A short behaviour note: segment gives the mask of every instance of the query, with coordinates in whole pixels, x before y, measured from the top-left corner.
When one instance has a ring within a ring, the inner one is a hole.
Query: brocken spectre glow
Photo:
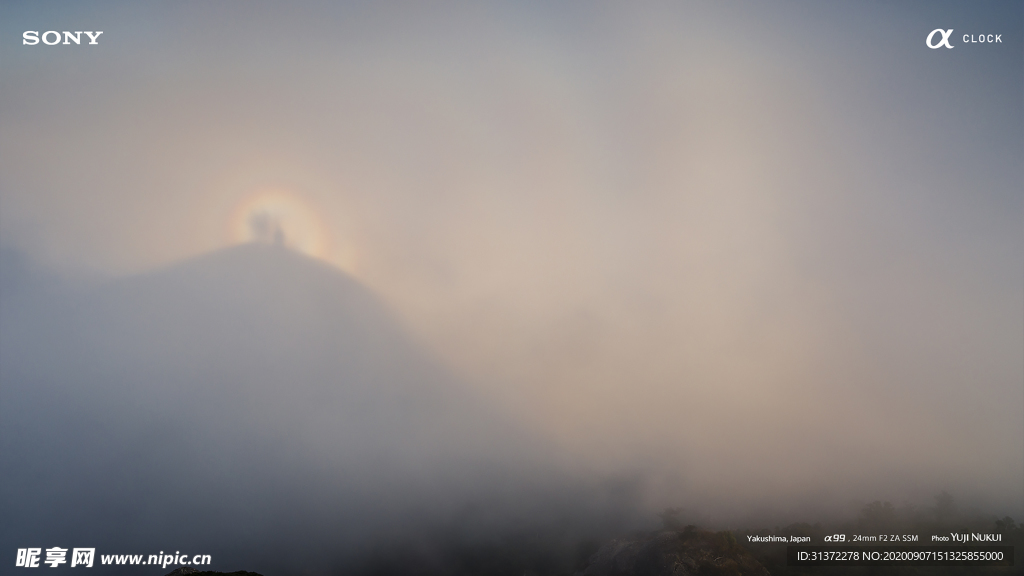
[[[278,235],[277,241],[292,249],[312,257],[323,259],[330,259],[330,243],[326,227],[316,212],[303,200],[294,194],[279,190],[263,190],[249,197],[234,209],[230,221],[230,232],[232,241],[238,243],[274,240],[273,235]],[[270,238],[261,236],[260,227],[270,226]]]

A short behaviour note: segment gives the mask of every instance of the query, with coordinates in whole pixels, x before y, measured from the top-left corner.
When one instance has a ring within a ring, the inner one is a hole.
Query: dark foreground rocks
[[[261,576],[261,575],[253,572],[239,571],[227,573],[210,571],[201,571],[197,569],[189,567],[183,567],[174,570],[166,575],[164,576]]]
[[[767,569],[737,543],[731,532],[714,532],[689,526],[683,529],[670,529],[614,539],[601,546],[589,559],[585,567],[573,576],[771,576]],[[261,576],[252,572],[224,572],[200,571],[190,567],[182,567],[164,576]],[[421,565],[388,566],[389,570],[369,570],[373,572],[392,574],[425,574]],[[479,574],[496,573],[488,570],[456,570],[448,573],[457,574],[464,573]],[[539,574],[528,569],[524,574]]]
[[[667,530],[626,538],[613,540],[602,546],[590,559],[587,567],[576,576],[770,576],[768,571],[736,542],[730,532],[714,532],[688,527],[681,530]]]

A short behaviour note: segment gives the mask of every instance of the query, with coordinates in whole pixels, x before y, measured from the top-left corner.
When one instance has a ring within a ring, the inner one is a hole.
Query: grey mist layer
[[[1020,3],[812,3],[490,4],[197,2],[72,4],[46,1],[5,3],[0,17],[0,546],[102,545],[136,553],[208,548],[226,558],[318,573],[389,538],[413,538],[444,526],[483,536],[529,524],[558,526],[567,542],[640,525],[666,507],[684,507],[720,526],[750,518],[808,520],[843,513],[852,499],[926,505],[944,489],[964,508],[1024,516],[1024,49]],[[103,30],[97,44],[22,45],[25,30]],[[936,29],[951,29],[952,48],[930,49],[924,40]],[[1000,42],[969,42],[992,33]]]

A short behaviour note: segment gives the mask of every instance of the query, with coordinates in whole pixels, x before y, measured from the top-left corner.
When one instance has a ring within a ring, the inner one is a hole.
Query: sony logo
[[[66,45],[73,43],[76,44],[81,44],[81,39],[82,31],[71,32],[67,31],[60,32],[51,30],[43,32],[41,36],[39,31],[25,31],[23,34],[23,45],[38,45],[41,39],[43,44],[52,46],[62,43]],[[93,45],[98,44],[97,39],[103,32],[101,31],[84,31],[89,40],[88,44]]]

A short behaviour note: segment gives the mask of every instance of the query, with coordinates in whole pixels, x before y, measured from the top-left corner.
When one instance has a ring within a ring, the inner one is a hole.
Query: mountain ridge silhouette
[[[317,548],[329,540],[355,544],[383,530],[450,516],[469,503],[503,500],[508,508],[521,505],[515,497],[560,474],[544,441],[518,425],[494,403],[444,369],[421,350],[373,293],[342,271],[277,245],[242,245],[91,287],[44,324],[28,318],[4,325],[5,339],[18,354],[3,363],[2,466],[18,472],[3,475],[5,498],[2,513],[10,521],[0,540],[44,539],[63,542],[82,538],[81,526],[88,526],[89,538],[120,549],[174,540],[174,546],[206,551],[230,532],[229,542],[211,552],[232,557],[259,542],[270,552],[286,545]]]

